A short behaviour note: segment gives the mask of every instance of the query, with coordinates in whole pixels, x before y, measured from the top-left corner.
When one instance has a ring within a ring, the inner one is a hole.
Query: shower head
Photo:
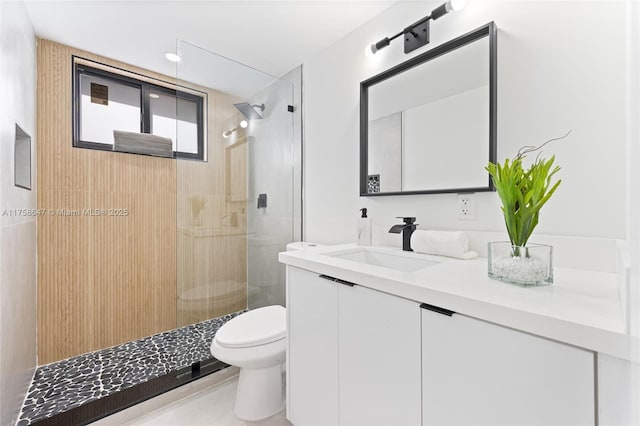
[[[264,104],[257,105],[252,105],[247,102],[235,104],[234,105],[248,120],[257,119],[263,119],[262,112],[264,112],[265,106]]]

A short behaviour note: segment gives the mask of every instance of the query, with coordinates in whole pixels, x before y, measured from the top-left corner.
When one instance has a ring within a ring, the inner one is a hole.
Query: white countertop
[[[630,337],[626,332],[622,306],[618,296],[618,275],[611,273],[565,268],[554,268],[554,285],[538,287],[521,287],[490,279],[487,275],[487,259],[459,260],[435,256],[412,254],[443,261],[438,264],[411,273],[328,256],[322,254],[356,247],[353,243],[301,251],[283,252],[279,254],[279,261],[289,265],[352,282],[370,288],[409,299],[438,306],[458,313],[591,350],[630,360]],[[399,248],[376,247],[376,249],[400,252]]]

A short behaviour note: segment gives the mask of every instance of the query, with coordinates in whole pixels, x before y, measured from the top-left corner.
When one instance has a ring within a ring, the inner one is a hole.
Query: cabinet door
[[[337,286],[335,282],[320,278],[318,274],[287,266],[287,301],[288,329],[287,372],[288,383],[287,396],[288,419],[295,425],[338,425],[338,343]]]
[[[595,421],[594,396],[594,353],[457,314],[449,316],[422,309],[423,425],[467,424],[472,425],[593,425]]]
[[[339,342],[339,363],[340,425],[419,425],[421,421],[420,334],[420,306],[415,302],[362,287],[339,284],[338,292]]]

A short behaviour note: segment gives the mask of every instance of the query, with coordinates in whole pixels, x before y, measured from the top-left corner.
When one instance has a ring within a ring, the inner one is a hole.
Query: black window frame
[[[173,158],[188,159],[205,161],[204,142],[205,125],[204,120],[204,112],[206,93],[202,92],[202,96],[171,88],[121,74],[114,71],[121,71],[131,75],[137,75],[135,73],[85,59],[72,55],[72,86],[73,90],[72,99],[73,133],[72,142],[72,147],[114,152],[112,144],[102,143],[80,140],[80,131],[81,116],[80,99],[81,95],[80,84],[80,76],[85,75],[102,78],[120,84],[140,89],[140,133],[151,134],[152,130],[149,95],[153,92],[173,96],[177,98],[195,102],[197,119],[197,153],[192,153],[177,151],[173,151]],[[111,71],[90,66],[85,62],[92,62],[102,67],[108,67]],[[154,79],[146,76],[139,75],[147,79]],[[169,82],[165,84],[175,86]]]

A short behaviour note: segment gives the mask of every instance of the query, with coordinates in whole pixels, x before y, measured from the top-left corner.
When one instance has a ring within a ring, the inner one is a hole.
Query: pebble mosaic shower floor
[[[210,345],[217,330],[226,322],[242,312],[232,314],[151,336],[109,348],[81,355],[37,368],[18,421],[17,426],[29,425],[123,390],[173,372],[211,358]]]

